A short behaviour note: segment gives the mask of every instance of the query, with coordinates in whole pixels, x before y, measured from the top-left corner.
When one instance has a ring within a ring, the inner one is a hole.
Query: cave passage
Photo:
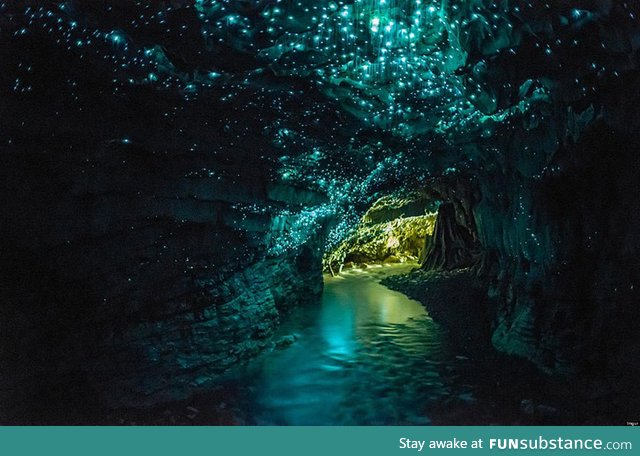
[[[458,400],[472,401],[470,387],[453,384],[442,375],[464,359],[456,356],[445,331],[430,318],[421,304],[383,286],[377,282],[385,276],[409,271],[415,264],[373,265],[366,269],[351,269],[334,278],[325,273],[325,289],[320,304],[295,309],[279,329],[276,339],[281,347],[264,354],[236,373],[232,382],[248,391],[242,410],[248,420],[260,425],[376,425],[393,424],[422,425],[430,423],[429,410],[435,404],[453,396]]]
[[[330,0],[177,0],[165,1],[0,1],[0,200],[0,424],[190,423],[237,422],[268,424],[487,424],[502,423],[623,424],[640,411],[640,161],[640,1]],[[219,420],[194,395],[221,393]],[[403,296],[377,283],[388,273],[408,271],[413,263],[421,268],[383,281]]]

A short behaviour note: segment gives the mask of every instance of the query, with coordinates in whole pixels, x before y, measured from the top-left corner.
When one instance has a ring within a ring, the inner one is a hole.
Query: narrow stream
[[[385,276],[409,271],[413,265],[387,265],[371,267],[364,271],[350,270],[334,278],[325,276],[325,290],[320,304],[297,309],[285,318],[276,338],[294,335],[296,340],[289,346],[266,353],[238,371],[232,381],[248,392],[243,408],[255,425],[422,425],[430,423],[430,407],[455,394],[456,400],[473,401],[470,390],[462,386],[451,386],[443,379],[462,358],[457,356],[448,340],[446,331],[430,318],[421,304],[383,286],[377,282]]]

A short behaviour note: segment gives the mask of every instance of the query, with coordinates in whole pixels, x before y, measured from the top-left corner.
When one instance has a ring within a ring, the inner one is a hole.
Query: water
[[[607,415],[594,415],[589,401],[574,397],[570,388],[555,389],[558,385],[510,358],[474,355],[470,360],[451,342],[447,332],[430,318],[422,305],[377,283],[384,277],[409,271],[414,265],[386,265],[366,269],[345,271],[338,278],[326,277],[322,302],[297,308],[284,318],[273,340],[296,337],[291,345],[268,351],[229,372],[216,387],[184,400],[161,404],[152,408],[106,410],[98,404],[91,405],[94,396],[79,396],[71,402],[65,397],[59,401],[34,401],[34,411],[20,421],[29,424],[74,424],[321,425],[452,425],[487,424],[540,425],[575,424],[609,422]]]
[[[411,265],[387,265],[370,268],[364,271],[350,270],[334,278],[326,276],[324,293],[320,304],[297,309],[285,318],[277,336],[294,335],[298,339],[291,345],[265,354],[238,371],[232,381],[247,391],[244,409],[253,425],[383,425],[387,424],[422,425],[430,423],[430,408],[453,395],[459,400],[473,401],[471,391],[448,380],[450,371],[462,358],[457,356],[444,330],[429,317],[421,304],[377,283],[385,275],[410,271]]]

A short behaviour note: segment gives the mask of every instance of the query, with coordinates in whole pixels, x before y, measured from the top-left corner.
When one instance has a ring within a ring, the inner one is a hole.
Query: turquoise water
[[[450,386],[445,379],[452,366],[459,362],[444,330],[430,318],[421,304],[377,283],[384,276],[410,271],[411,265],[386,265],[344,272],[338,277],[326,277],[324,294],[319,304],[297,309],[285,318],[276,338],[293,335],[296,339],[292,345],[264,354],[239,371],[233,381],[247,392],[244,412],[253,424],[264,425],[373,425],[394,424],[421,425],[430,423],[430,408],[454,394],[459,400],[472,401],[471,393],[463,386]]]

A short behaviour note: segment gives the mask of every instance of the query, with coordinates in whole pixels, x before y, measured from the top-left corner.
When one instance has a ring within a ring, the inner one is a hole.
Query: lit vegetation
[[[436,207],[436,203],[422,194],[414,193],[400,197],[392,195],[381,198],[369,209],[355,229],[350,232],[337,246],[329,251],[323,258],[324,269],[333,274],[339,273],[343,267],[360,267],[369,263],[395,263],[419,260],[427,244],[426,242],[435,229],[436,212],[428,212]]]

